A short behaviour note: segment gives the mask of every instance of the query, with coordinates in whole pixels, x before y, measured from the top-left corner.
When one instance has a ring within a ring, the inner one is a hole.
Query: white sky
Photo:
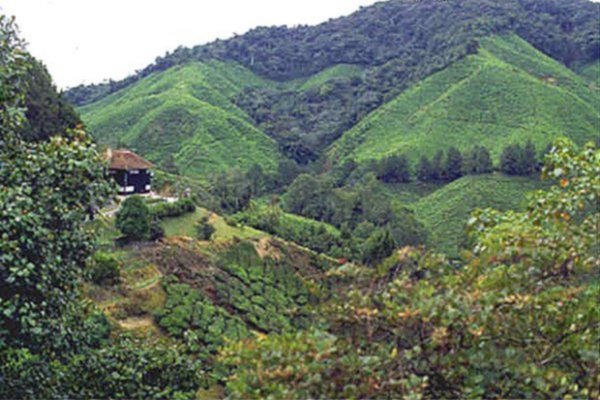
[[[0,0],[0,6],[3,13],[16,16],[22,37],[27,41],[29,51],[46,64],[58,87],[62,88],[71,87],[81,83],[95,83],[110,78],[118,80],[153,62],[155,58],[175,49],[178,45],[189,46],[207,43],[218,38],[226,39],[236,33],[241,34],[256,26],[314,24],[336,17],[349,14],[363,6],[373,4],[377,0]]]

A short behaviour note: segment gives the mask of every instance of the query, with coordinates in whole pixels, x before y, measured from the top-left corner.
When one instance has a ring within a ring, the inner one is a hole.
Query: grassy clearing
[[[236,227],[228,225],[223,218],[202,208],[197,208],[194,213],[186,214],[176,218],[168,218],[163,221],[162,225],[165,230],[165,237],[196,237],[195,225],[205,216],[209,216],[209,223],[214,226],[215,230],[213,237],[214,240],[229,240],[235,237],[242,239],[258,239],[266,236],[266,234],[250,227],[242,226]]]

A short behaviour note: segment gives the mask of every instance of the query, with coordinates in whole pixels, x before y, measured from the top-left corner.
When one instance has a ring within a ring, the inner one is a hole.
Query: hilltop
[[[238,64],[213,61],[205,63],[192,63],[148,76],[130,87],[80,109],[82,117],[96,139],[102,143],[116,147],[126,146],[139,152],[160,167],[176,168],[182,175],[195,176],[236,167],[246,171],[252,164],[260,164],[266,171],[275,169],[279,157],[276,143],[253,125],[251,119],[238,107],[229,100],[245,86],[266,86],[270,84]]]

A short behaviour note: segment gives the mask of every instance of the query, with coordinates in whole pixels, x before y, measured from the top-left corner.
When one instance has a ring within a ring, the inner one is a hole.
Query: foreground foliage
[[[228,346],[221,354],[223,362],[238,369],[226,385],[232,397],[257,398],[269,396],[288,398],[326,397],[331,398],[359,397],[454,398],[488,397],[517,398],[539,397],[594,398],[600,396],[597,342],[600,320],[597,304],[599,263],[597,258],[598,214],[597,203],[600,192],[600,151],[589,147],[577,153],[570,144],[561,142],[548,157],[544,175],[560,179],[560,184],[532,196],[525,212],[477,211],[469,222],[472,244],[465,265],[457,270],[444,257],[409,248],[399,251],[375,270],[346,266],[330,272],[330,279],[343,287],[320,311],[327,332],[310,331],[280,336],[260,337]]]
[[[79,129],[50,138],[33,123],[26,128],[36,130],[30,138],[48,140],[37,143],[24,140],[23,133],[25,94],[34,95],[24,85],[29,58],[16,34],[12,21],[0,14],[0,222],[0,354],[0,398],[139,398],[191,397],[198,386],[197,369],[175,349],[166,348],[160,345],[150,348],[144,343],[132,342],[125,338],[110,342],[111,328],[105,316],[83,301],[78,290],[94,246],[93,232],[86,228],[86,223],[111,194],[100,155],[85,132]],[[31,99],[30,104],[37,103],[38,99]]]

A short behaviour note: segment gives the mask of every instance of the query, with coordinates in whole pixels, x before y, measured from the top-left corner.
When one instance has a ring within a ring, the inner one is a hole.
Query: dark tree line
[[[414,168],[414,179],[423,182],[451,182],[465,175],[475,175],[491,173],[495,170],[489,150],[483,146],[475,146],[465,154],[455,147],[450,147],[446,151],[438,150],[432,158],[422,155]],[[525,145],[513,144],[509,145],[504,148],[500,158],[499,170],[508,175],[530,175],[539,172],[541,160],[538,156],[534,143],[530,139]],[[413,172],[406,156],[402,155],[394,155],[371,163],[369,170],[375,172],[378,180],[388,183],[403,183],[410,182],[413,177]]]
[[[425,155],[421,156],[417,168],[416,176],[418,180],[423,182],[450,181],[456,180],[464,175],[473,175],[489,173],[493,172],[493,167],[490,152],[483,146],[475,146],[464,156],[456,147],[450,147],[445,153],[440,149],[431,160]]]
[[[517,175],[524,176],[533,174],[540,171],[540,163],[537,157],[535,147],[533,142],[529,141],[523,146],[516,144],[512,144],[505,147],[501,155],[500,162],[500,168],[502,172],[508,175]]]

